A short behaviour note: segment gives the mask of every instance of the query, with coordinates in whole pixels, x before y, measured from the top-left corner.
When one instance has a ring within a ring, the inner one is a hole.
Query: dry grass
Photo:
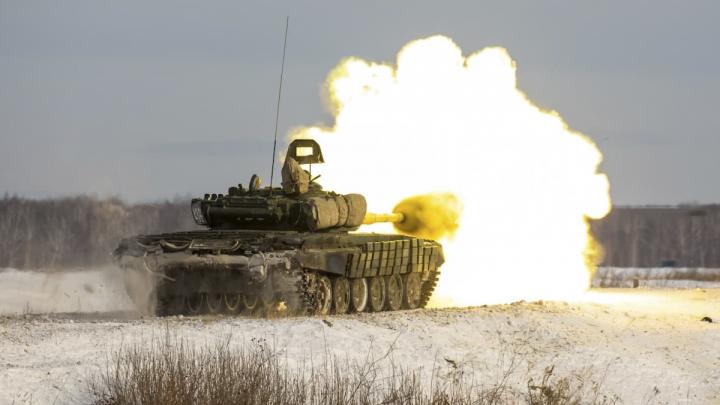
[[[547,368],[537,381],[531,377],[522,389],[509,385],[510,376],[517,371],[513,363],[501,371],[499,380],[490,386],[482,386],[462,373],[441,376],[439,367],[432,371],[429,383],[424,385],[421,370],[407,370],[395,365],[385,366],[393,348],[377,359],[369,355],[362,361],[339,360],[329,354],[320,365],[313,364],[300,366],[295,370],[288,366],[285,359],[263,341],[254,340],[250,346],[236,348],[231,346],[229,339],[198,349],[183,341],[167,338],[147,345],[137,345],[121,349],[112,355],[105,369],[89,381],[88,388],[96,404],[166,404],[170,405],[193,404],[458,404],[505,404],[509,403],[548,404],[609,404],[619,402],[617,397],[603,393],[599,384],[576,375],[558,378],[554,373],[554,367]]]

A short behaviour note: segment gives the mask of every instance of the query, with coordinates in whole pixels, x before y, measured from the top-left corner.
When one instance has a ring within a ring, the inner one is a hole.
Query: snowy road
[[[352,315],[326,318],[299,318],[268,320],[216,317],[190,318],[140,319],[131,313],[63,316],[19,316],[0,318],[0,403],[56,403],[87,401],[85,378],[101,369],[112,350],[134,342],[149,342],[168,333],[197,345],[211,344],[229,336],[234,344],[250,344],[252,338],[264,339],[284,356],[291,365],[320,361],[328,353],[351,359],[362,359],[370,353],[379,357],[395,344],[387,361],[412,369],[430,370],[437,366],[447,379],[458,373],[472,374],[480,383],[493,384],[513,361],[518,365],[511,381],[523,387],[529,375],[539,375],[546,366],[554,364],[558,373],[588,374],[601,382],[604,390],[616,393],[626,403],[720,403],[720,324],[699,321],[706,316],[720,321],[720,290],[660,290],[634,289],[599,292],[594,303],[526,303],[458,309],[423,310],[394,313]]]

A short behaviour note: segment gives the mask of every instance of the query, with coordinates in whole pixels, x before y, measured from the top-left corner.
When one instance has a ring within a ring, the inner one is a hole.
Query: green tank
[[[252,176],[247,189],[241,185],[230,187],[227,194],[209,194],[191,201],[191,212],[196,223],[207,230],[136,236],[122,240],[114,252],[114,260],[126,273],[128,293],[138,305],[147,305],[157,315],[220,313],[239,314],[323,314],[424,308],[433,292],[444,260],[442,246],[434,241],[406,235],[353,232],[363,224],[390,221],[399,225],[412,220],[402,213],[374,214],[366,212],[366,199],[360,194],[339,194],[324,190],[301,166],[324,163],[320,147],[314,140],[300,139],[290,143],[282,172],[282,187],[261,187],[258,175]]]

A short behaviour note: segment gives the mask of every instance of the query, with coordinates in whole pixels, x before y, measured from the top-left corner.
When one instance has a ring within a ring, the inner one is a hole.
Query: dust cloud
[[[104,266],[92,269],[64,270],[39,270],[35,271],[10,269],[0,270],[0,315],[67,313],[120,312],[128,311],[145,313],[153,304],[150,294],[152,283],[139,275],[131,275],[114,266]],[[132,291],[133,300],[126,291],[126,285],[130,287],[127,291]],[[141,305],[134,305],[136,298]]]

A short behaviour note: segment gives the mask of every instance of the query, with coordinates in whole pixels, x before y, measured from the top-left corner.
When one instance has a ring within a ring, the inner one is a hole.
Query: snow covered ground
[[[481,384],[494,385],[510,365],[516,366],[510,381],[523,388],[529,375],[540,376],[544,367],[555,364],[556,374],[588,376],[602,384],[602,390],[615,393],[626,403],[720,403],[720,324],[700,321],[704,316],[720,322],[720,289],[606,289],[593,291],[586,302],[537,302],[467,308],[435,309],[316,318],[297,318],[269,320],[219,317],[183,318],[144,318],[129,310],[130,302],[114,289],[112,273],[26,275],[34,284],[50,277],[45,288],[31,289],[15,272],[0,272],[0,312],[15,314],[0,318],[0,404],[87,402],[86,379],[101,370],[114,350],[135,343],[147,344],[168,334],[200,347],[229,337],[235,345],[252,345],[252,339],[263,339],[283,354],[291,367],[311,362],[319,363],[329,355],[361,361],[369,354],[377,358],[391,350],[384,366],[394,364],[410,369],[439,370],[444,379],[468,374]],[[21,315],[38,311],[72,312],[72,314]],[[65,282],[63,288],[47,290],[52,282]]]
[[[57,313],[81,313],[131,311],[136,308],[125,292],[122,271],[112,265],[98,269],[71,271],[29,271],[10,269],[0,269],[0,315],[11,315]],[[688,288],[720,288],[720,269],[708,268],[627,268],[603,267],[598,269],[592,282],[593,287],[635,287]]]
[[[593,287],[649,287],[692,288],[720,288],[720,268],[684,268],[678,267],[638,268],[600,267],[596,273],[592,283]]]

